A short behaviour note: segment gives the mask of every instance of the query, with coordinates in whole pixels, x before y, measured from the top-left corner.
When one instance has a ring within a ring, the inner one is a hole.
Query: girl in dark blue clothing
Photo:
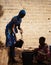
[[[14,53],[15,49],[14,51],[15,47],[17,41],[16,40],[16,35],[14,34],[18,33],[18,29],[19,29],[21,34],[23,33],[23,31],[20,26],[22,21],[22,19],[25,15],[26,14],[25,10],[21,10],[18,15],[19,16],[14,16],[11,21],[7,24],[5,32],[6,38],[6,47],[9,47],[9,62],[16,62],[14,58],[15,51]],[[22,43],[23,43],[23,42],[22,41]]]

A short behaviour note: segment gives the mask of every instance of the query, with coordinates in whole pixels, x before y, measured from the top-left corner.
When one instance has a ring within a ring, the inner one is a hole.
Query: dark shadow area
[[[3,10],[3,6],[1,4],[0,7],[0,17],[2,17],[4,12]]]
[[[22,52],[22,57],[23,65],[33,65],[33,51],[26,51]]]

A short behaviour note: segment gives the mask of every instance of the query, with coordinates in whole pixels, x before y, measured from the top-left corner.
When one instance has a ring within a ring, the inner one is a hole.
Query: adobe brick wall
[[[23,35],[24,42],[25,42],[23,47],[25,48],[26,47],[37,47],[39,42],[37,41],[39,41],[39,37],[42,36],[46,37],[46,43],[48,43],[48,46],[51,42],[51,0],[0,0],[0,5],[4,6],[3,7],[3,9],[4,13],[2,17],[0,17],[0,40],[5,43],[5,32],[4,34],[5,30],[5,27],[9,21],[10,21],[12,17],[18,14],[18,13],[21,9],[25,9],[26,11],[26,16],[23,18],[21,26],[22,27],[24,32]],[[18,35],[18,39],[21,37],[20,34],[21,33],[16,34]]]

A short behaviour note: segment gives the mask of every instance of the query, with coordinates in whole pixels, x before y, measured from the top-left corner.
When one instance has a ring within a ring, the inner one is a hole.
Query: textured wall
[[[18,13],[21,9],[25,9],[26,11],[26,16],[23,18],[21,26],[22,27],[24,32],[23,35],[24,42],[25,42],[23,47],[34,47],[38,46],[39,37],[42,36],[46,37],[46,43],[51,44],[51,0],[0,0],[0,6],[1,4],[3,6],[3,10],[4,12],[2,17],[0,17],[0,40],[5,43],[5,32],[4,34],[5,30],[5,27],[9,21],[10,21],[12,17],[18,14]],[[17,34],[18,38],[22,37],[20,35],[20,34]]]

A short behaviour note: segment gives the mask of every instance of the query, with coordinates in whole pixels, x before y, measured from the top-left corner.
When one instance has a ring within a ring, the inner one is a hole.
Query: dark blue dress
[[[6,38],[6,45],[7,47],[10,46],[14,45],[16,43],[16,39],[15,32],[16,33],[18,33],[18,31],[16,27],[18,27],[19,31],[21,29],[20,26],[21,22],[21,18],[18,17],[20,16],[16,16],[14,17],[13,17],[11,21],[7,24],[5,32]],[[12,27],[15,23],[15,29],[14,27],[15,33],[13,32],[12,29]]]

